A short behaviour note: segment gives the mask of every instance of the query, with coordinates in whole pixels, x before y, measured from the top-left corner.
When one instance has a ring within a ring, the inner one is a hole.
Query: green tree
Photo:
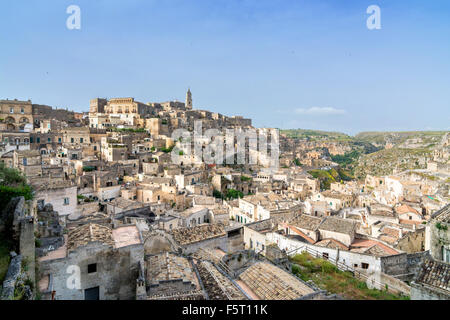
[[[234,199],[243,198],[244,196],[244,194],[240,191],[233,189],[228,189],[226,195],[226,199]]]

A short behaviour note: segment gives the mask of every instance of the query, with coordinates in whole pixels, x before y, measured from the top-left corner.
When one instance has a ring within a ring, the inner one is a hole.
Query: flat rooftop
[[[115,248],[119,248],[123,247],[142,243],[138,228],[134,225],[130,226],[126,226],[117,228],[112,230],[112,237],[114,240],[115,244]]]

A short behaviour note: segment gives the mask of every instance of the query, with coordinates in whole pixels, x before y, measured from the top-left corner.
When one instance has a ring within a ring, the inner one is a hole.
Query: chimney
[[[399,230],[399,239],[402,238],[403,234],[401,227]]]

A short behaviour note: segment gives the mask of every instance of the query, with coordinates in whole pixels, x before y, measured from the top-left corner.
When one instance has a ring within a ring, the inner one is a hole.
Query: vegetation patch
[[[369,289],[365,282],[357,279],[349,272],[340,271],[335,265],[324,259],[312,257],[309,253],[303,252],[302,254],[298,254],[290,258],[293,263],[292,268],[292,272],[298,277],[304,281],[311,281],[318,287],[331,293],[337,294],[347,299],[356,300],[409,300],[409,297],[394,294],[390,293],[386,290]]]
[[[10,254],[11,244],[5,239],[3,234],[1,235],[0,236],[0,284],[2,284],[7,273],[10,261]]]
[[[323,190],[329,190],[331,185],[331,183],[335,182],[346,181],[350,181],[354,179],[354,178],[350,173],[343,169],[338,168],[340,169],[337,170],[333,168],[329,170],[323,170],[319,169],[307,171],[310,174],[315,178],[319,180],[320,184],[320,188]]]
[[[30,200],[33,198],[33,194],[31,186],[27,185],[25,176],[19,171],[11,168],[7,168],[4,163],[0,163],[0,210],[4,209],[13,197],[24,196],[26,200]]]
[[[228,189],[225,196],[226,199],[234,199],[243,198],[244,196],[244,194],[240,191],[233,189]]]
[[[113,127],[113,128],[109,129],[114,132],[121,132],[138,133],[143,133],[148,132],[143,128],[117,128]]]

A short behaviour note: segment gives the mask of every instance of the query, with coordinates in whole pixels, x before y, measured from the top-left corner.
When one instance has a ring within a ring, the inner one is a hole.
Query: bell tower
[[[186,110],[192,110],[193,106],[192,98],[192,94],[190,90],[190,88],[189,88],[186,94],[186,100],[185,104]]]

